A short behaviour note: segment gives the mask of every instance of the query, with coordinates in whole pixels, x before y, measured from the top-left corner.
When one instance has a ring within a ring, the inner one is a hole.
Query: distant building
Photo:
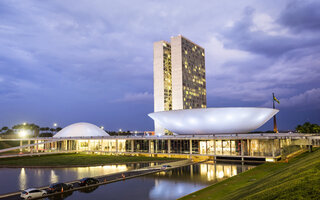
[[[171,38],[171,42],[161,41],[154,43],[154,112],[173,110],[199,108],[206,108],[206,91],[205,68],[205,56],[203,48],[180,35]],[[160,135],[169,132],[160,126],[155,121],[155,134]]]

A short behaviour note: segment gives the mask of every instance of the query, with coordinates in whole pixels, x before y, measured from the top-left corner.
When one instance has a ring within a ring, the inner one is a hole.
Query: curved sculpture
[[[280,110],[269,108],[241,107],[222,107],[220,108],[208,108],[196,109],[176,110],[157,112],[148,114],[152,119],[156,121],[159,125],[168,130],[175,133],[180,134],[219,134],[242,133],[247,133],[256,129],[260,127],[276,114]]]
[[[109,134],[95,125],[93,124],[82,122],[78,123],[72,124],[64,128],[52,137],[58,138],[69,137],[94,137],[109,136]]]

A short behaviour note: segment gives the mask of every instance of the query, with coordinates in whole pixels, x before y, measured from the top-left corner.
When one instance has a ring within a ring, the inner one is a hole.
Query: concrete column
[[[221,140],[221,155],[223,155],[223,148],[224,150],[223,144],[223,140]]]
[[[134,152],[134,140],[131,140],[131,152]]]
[[[158,141],[160,140],[155,140],[155,153],[158,153]]]
[[[275,155],[275,147],[274,142],[275,144],[275,139],[273,139],[272,144],[272,156],[274,159]]]
[[[36,144],[36,153],[38,153],[38,140],[35,140]]]
[[[88,140],[88,149],[90,152],[91,149],[90,140]]]
[[[230,148],[229,153],[230,151],[230,155],[232,155],[232,149],[231,140],[229,140],[229,144]]]
[[[250,157],[252,152],[251,151],[251,142],[248,138],[247,140],[247,144],[248,154]]]
[[[243,158],[244,154],[244,143],[242,139],[241,141],[241,155]]]
[[[68,140],[63,141],[66,143],[64,143],[65,145],[65,151],[69,150],[68,149]]]
[[[261,156],[260,147],[260,140],[256,140],[258,141],[258,150],[259,156]]]
[[[28,152],[30,153],[31,151],[31,147],[29,146],[28,148]],[[28,140],[28,146],[29,144],[30,146],[30,140]]]
[[[216,160],[216,140],[214,140],[214,156]]]
[[[22,138],[20,141],[20,153],[22,153]]]
[[[171,151],[171,140],[168,139],[168,152],[170,155]]]
[[[80,152],[79,151],[79,140],[75,140],[75,143],[76,153]]]
[[[189,153],[191,156],[192,152],[192,139],[190,139],[189,142]]]
[[[105,151],[105,149],[104,140],[102,138],[100,142],[101,142],[101,150],[104,151]]]
[[[118,153],[118,139],[116,139],[116,153]]]

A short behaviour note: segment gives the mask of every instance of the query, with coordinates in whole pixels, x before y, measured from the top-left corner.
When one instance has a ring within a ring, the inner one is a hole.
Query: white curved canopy
[[[196,109],[176,110],[157,112],[148,114],[152,119],[156,121],[159,125],[168,130],[175,133],[180,134],[218,134],[243,133],[247,133],[254,130],[258,128],[264,124],[272,117],[280,111],[276,109],[266,108],[244,107],[223,107],[221,108],[208,108]]]
[[[52,137],[58,138],[69,137],[94,137],[109,136],[109,134],[95,125],[93,124],[82,122],[78,123],[72,124],[64,128]]]

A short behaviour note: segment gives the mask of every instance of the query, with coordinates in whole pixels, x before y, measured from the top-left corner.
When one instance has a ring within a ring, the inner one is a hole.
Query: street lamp
[[[23,138],[26,137],[27,134],[25,130],[21,130],[19,133],[19,137]]]
[[[26,123],[26,122],[24,122],[23,124],[25,127]]]
[[[57,123],[54,123],[53,126],[56,127],[58,126]]]
[[[104,127],[103,126],[99,127],[103,130],[104,130]]]
[[[118,135],[118,137],[121,131],[122,133],[122,129],[119,129]]]

